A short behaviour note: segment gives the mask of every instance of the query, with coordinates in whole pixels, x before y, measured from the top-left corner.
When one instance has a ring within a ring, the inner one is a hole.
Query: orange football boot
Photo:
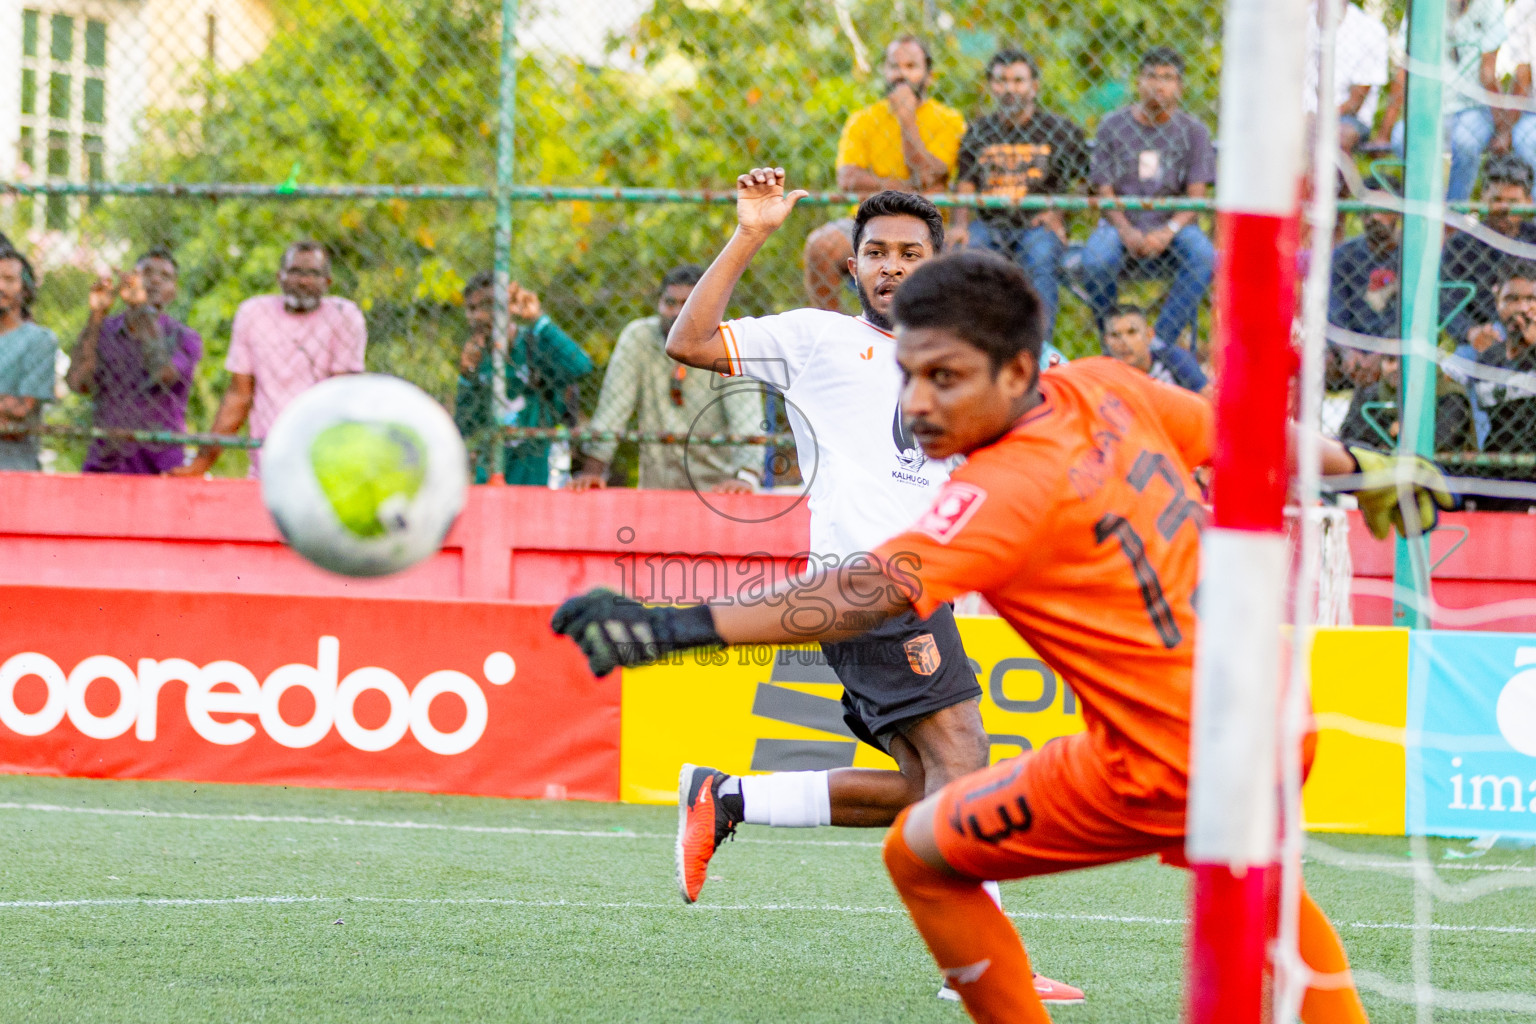
[[[707,877],[707,867],[720,843],[733,836],[740,821],[733,818],[718,797],[718,786],[730,776],[712,768],[684,764],[680,770],[678,796],[678,826],[675,847],[676,876],[680,891],[686,903],[696,903]]]

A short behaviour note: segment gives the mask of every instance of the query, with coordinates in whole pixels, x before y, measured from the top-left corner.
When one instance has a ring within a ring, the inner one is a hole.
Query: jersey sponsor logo
[[[960,531],[976,512],[987,497],[987,492],[972,484],[951,480],[935,503],[917,523],[916,529],[941,543],[947,543]]]
[[[935,639],[930,632],[906,640],[903,645],[909,665],[914,673],[923,676],[931,676],[940,668],[942,658]]]
[[[909,430],[902,417],[899,404],[893,414],[892,436],[901,470],[893,472],[893,477],[906,482],[918,482],[909,478],[909,474],[919,474],[928,459],[916,442],[915,435]]]
[[[874,351],[873,346],[869,346],[864,353],[860,353],[860,360],[869,361],[873,359]]]

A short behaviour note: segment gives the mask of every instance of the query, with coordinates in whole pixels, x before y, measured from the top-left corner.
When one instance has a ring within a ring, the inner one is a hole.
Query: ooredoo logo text
[[[0,665],[0,725],[21,736],[41,736],[57,728],[66,717],[84,736],[111,740],[132,731],[138,740],[155,741],[161,712],[160,690],[169,683],[185,683],[185,715],[194,732],[210,743],[229,746],[243,743],[255,736],[257,725],[244,718],[218,720],[213,715],[254,715],[261,729],[276,743],[297,750],[315,745],[334,729],[344,742],[362,752],[390,750],[409,732],[424,749],[440,755],[458,755],[475,746],[488,723],[488,703],[477,680],[454,669],[431,672],[410,688],[391,670],[374,666],[359,667],[338,680],[339,639],[324,635],[318,641],[316,662],[281,665],[260,682],[245,665],[224,659],[200,666],[184,659],[139,659],[133,668],[115,656],[87,656],[67,672],[50,656],[36,652],[16,653]],[[445,731],[434,726],[430,713],[434,700],[451,695],[464,705],[464,718],[457,728]],[[355,716],[358,699],[367,690],[377,690],[389,705],[384,723],[365,727]],[[292,723],[278,710],[284,694],[293,689],[307,690],[315,705],[307,721]],[[517,670],[512,656],[498,650],[484,659],[485,680],[497,686],[510,682]],[[31,676],[41,680],[48,694],[41,708],[23,712],[15,701],[18,683]],[[99,715],[87,705],[86,691],[100,680],[117,689],[114,710]]]

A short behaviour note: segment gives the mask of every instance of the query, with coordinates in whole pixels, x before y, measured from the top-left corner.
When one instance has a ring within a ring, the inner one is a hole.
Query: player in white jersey
[[[943,250],[943,217],[929,200],[914,194],[887,190],[865,199],[856,214],[851,267],[863,310],[857,318],[813,308],[721,322],[733,290],[750,261],[806,192],[785,193],[783,169],[756,169],[738,178],[738,228],[690,295],[669,336],[667,354],[688,365],[760,379],[783,392],[803,471],[809,481],[810,550],[824,568],[849,565],[907,527],[927,509],[948,475],[948,467],[927,458],[902,423],[898,400],[901,383],[889,313],[896,290],[914,269]],[[678,883],[687,903],[698,899],[715,849],[743,823],[793,827],[828,825],[887,827],[904,808],[956,778],[989,765],[990,744],[978,710],[981,689],[965,654],[950,607],[943,604],[928,620],[911,613],[883,623],[855,640],[821,645],[827,661],[844,687],[843,718],[854,735],[891,755],[900,771],[848,768],[733,777],[711,768],[683,765],[679,782]],[[1081,1002],[1084,995],[1070,986],[1037,976],[1037,990],[1047,1002]],[[807,637],[825,625],[805,623]]]

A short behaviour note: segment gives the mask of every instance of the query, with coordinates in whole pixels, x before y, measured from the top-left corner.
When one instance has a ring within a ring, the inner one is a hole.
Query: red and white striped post
[[[1213,469],[1213,519],[1202,541],[1201,623],[1197,641],[1187,847],[1194,874],[1186,999],[1188,1024],[1257,1024],[1269,1018],[1269,945],[1278,917],[1278,734],[1281,667],[1280,637],[1287,565],[1284,513],[1287,485],[1287,414],[1289,386],[1297,364],[1291,341],[1298,286],[1297,252],[1304,153],[1303,76],[1306,0],[1227,0],[1225,21],[1220,125],[1221,163],[1217,194],[1218,261],[1216,283],[1217,439]]]

